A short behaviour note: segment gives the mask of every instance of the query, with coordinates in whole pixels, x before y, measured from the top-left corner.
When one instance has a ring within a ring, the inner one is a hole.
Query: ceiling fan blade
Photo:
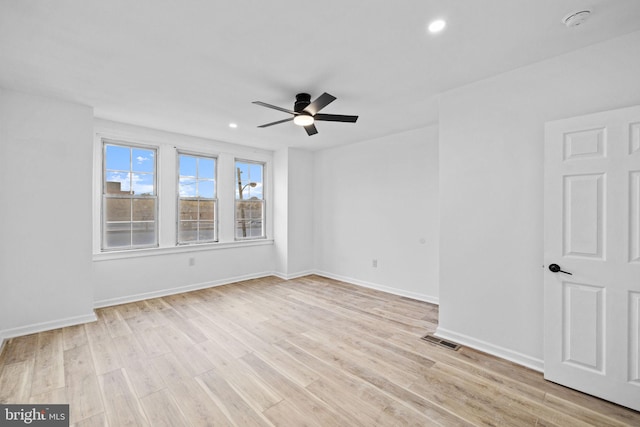
[[[314,124],[310,124],[312,125],[304,126],[304,127],[308,135],[311,136],[318,133],[318,132]]]
[[[251,103],[273,109],[295,115],[298,114],[291,110],[280,107],[266,103],[259,101],[255,101]]]
[[[323,121],[329,121],[342,122],[355,123],[359,116],[346,115],[324,114],[314,114],[314,120]]]
[[[291,118],[289,118],[273,122],[258,126],[259,128],[263,128],[283,123],[294,120],[292,116]]]
[[[303,109],[303,111],[315,116],[318,112],[336,99],[337,98],[325,92],[321,95],[315,100]]]

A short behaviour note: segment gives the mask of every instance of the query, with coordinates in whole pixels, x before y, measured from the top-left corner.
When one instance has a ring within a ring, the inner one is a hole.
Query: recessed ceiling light
[[[437,33],[442,31],[446,26],[446,22],[442,19],[438,19],[431,22],[428,27],[429,32],[433,33]]]
[[[231,128],[235,128],[234,129],[238,127],[239,126],[235,123],[229,123],[229,127]]]

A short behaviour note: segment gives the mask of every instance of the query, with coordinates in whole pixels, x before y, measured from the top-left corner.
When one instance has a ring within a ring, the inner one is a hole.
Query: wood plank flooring
[[[0,403],[70,403],[71,425],[84,426],[340,426],[640,426],[640,414],[543,380],[542,374],[465,347],[456,352],[424,341],[420,337],[436,329],[438,314],[436,306],[316,276],[287,281],[272,277],[96,310],[98,322],[10,339],[0,357]]]

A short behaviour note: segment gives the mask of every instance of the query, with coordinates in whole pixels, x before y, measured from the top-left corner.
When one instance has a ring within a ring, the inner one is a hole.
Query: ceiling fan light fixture
[[[428,25],[428,28],[429,32],[433,34],[441,32],[446,26],[446,21],[442,19],[438,19],[433,21]]]
[[[293,120],[296,125],[301,126],[308,126],[314,123],[314,117],[308,114],[299,114],[295,116]]]

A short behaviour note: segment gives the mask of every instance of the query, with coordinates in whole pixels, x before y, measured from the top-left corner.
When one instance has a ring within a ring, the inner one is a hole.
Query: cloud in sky
[[[180,177],[179,188],[179,193],[180,197],[195,197],[196,194],[195,181],[193,178],[187,177]]]
[[[215,180],[206,179],[200,180],[196,180],[195,178],[186,176],[181,176],[179,180],[179,193],[180,197],[194,197],[198,196],[203,197],[215,197]]]
[[[120,172],[107,172],[107,182],[121,182],[121,191],[131,191],[131,185],[133,185],[134,194],[154,194],[154,189],[153,174],[140,174],[134,173],[132,174]]]

